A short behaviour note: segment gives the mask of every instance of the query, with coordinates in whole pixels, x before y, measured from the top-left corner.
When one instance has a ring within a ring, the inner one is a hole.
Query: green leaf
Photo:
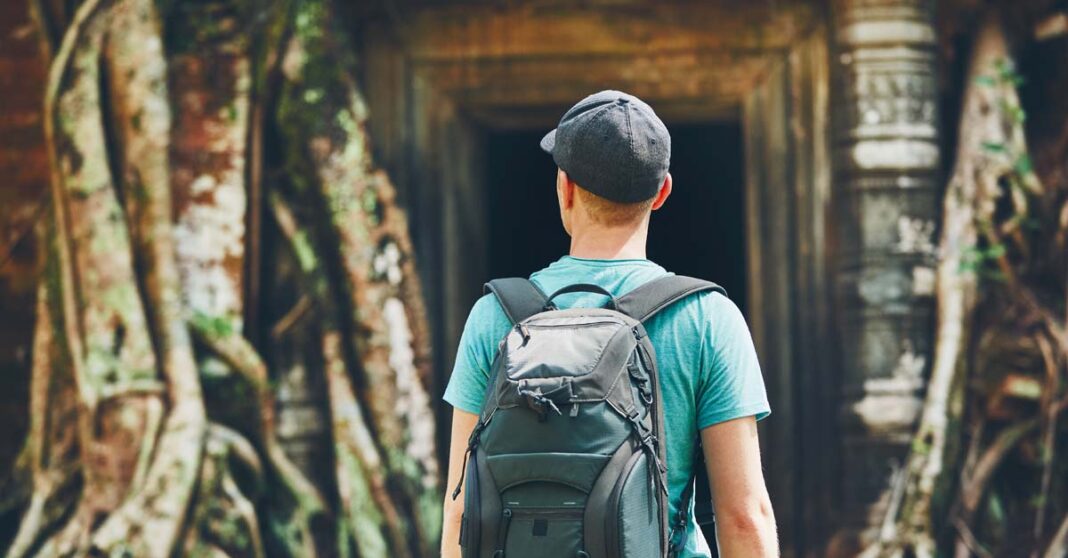
[[[987,75],[983,75],[975,78],[975,83],[980,86],[987,87],[994,87],[997,85],[997,81],[994,77]]]
[[[304,92],[303,99],[306,103],[312,104],[316,104],[324,97],[325,93],[322,89],[309,89]]]
[[[233,325],[230,320],[222,316],[216,316],[210,315],[201,311],[195,311],[191,320],[196,327],[211,337],[218,338],[228,336],[234,332]]]
[[[986,151],[992,153],[1006,153],[1008,148],[1002,143],[998,142],[994,142],[984,141],[982,144],[982,148]]]
[[[997,73],[998,78],[1002,83],[1018,87],[1022,85],[1025,81],[1024,77],[1017,72],[1014,64],[1011,60],[1006,58],[998,61],[994,63],[994,67]]]
[[[991,518],[995,523],[1000,524],[1004,522],[1006,516],[1006,512],[1004,508],[1004,504],[1001,497],[996,491],[992,491],[988,498],[987,511]]]
[[[994,244],[989,247],[983,251],[983,256],[987,259],[994,259],[999,258],[1005,255],[1006,249],[1004,244]]]
[[[1014,105],[1010,113],[1016,123],[1023,124],[1026,120],[1026,111],[1021,107],[1017,105]]]
[[[1033,164],[1030,156],[1026,153],[1025,153],[1018,157],[1014,165],[1015,172],[1021,175],[1027,175],[1033,173]]]
[[[961,251],[961,269],[973,271],[977,265],[982,259],[982,252],[977,246],[970,246]]]

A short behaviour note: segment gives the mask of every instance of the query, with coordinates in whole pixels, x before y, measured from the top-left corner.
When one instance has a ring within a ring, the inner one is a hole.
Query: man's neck
[[[581,230],[572,231],[570,255],[574,257],[590,259],[646,259],[647,227],[639,227],[635,229],[626,229],[595,227],[586,228],[582,226]]]

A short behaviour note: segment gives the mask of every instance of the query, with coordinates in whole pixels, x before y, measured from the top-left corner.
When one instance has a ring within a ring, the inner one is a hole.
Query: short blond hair
[[[642,201],[630,203],[621,203],[610,200],[593,193],[576,184],[576,196],[580,199],[588,215],[593,221],[606,226],[619,226],[631,224],[643,218],[650,210],[655,197]]]

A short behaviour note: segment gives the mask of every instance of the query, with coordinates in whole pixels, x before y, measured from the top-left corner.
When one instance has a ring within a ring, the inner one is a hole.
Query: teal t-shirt
[[[700,293],[677,303],[650,319],[646,327],[655,349],[664,405],[669,490],[672,517],[692,473],[694,446],[699,430],[717,423],[753,415],[759,420],[771,413],[754,346],[743,316],[735,304],[719,293]],[[480,412],[497,347],[512,325],[494,296],[486,295],[477,301],[471,311],[462,334],[454,368],[443,398],[456,408],[476,415]],[[649,281],[668,274],[663,267],[643,259],[597,260],[566,256],[529,277],[544,293],[551,293],[562,287],[577,283],[593,283],[619,296]],[[710,554],[694,518],[691,505],[689,533],[683,557],[706,557]],[[606,298],[595,294],[575,293],[560,296],[553,301],[561,308],[602,306]]]

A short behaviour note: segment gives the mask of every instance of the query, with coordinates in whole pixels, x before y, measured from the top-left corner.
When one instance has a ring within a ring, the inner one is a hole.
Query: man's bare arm
[[[468,440],[478,420],[478,416],[455,408],[453,412],[449,458],[448,477],[444,507],[441,552],[442,558],[458,558],[461,554],[461,549],[458,543],[463,510],[464,494],[463,489],[454,501],[451,494],[461,478],[464,458]]]
[[[702,444],[708,471],[716,516],[717,538],[721,555],[725,558],[774,558],[779,556],[775,519],[763,476],[755,417],[745,417],[710,426],[701,431]]]

